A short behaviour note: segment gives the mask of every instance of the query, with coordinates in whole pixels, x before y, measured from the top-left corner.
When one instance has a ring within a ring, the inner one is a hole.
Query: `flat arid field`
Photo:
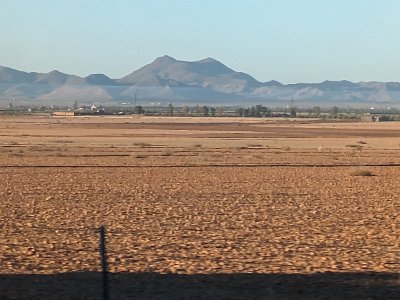
[[[105,225],[109,278],[109,299],[400,299],[400,123],[361,123],[321,122],[317,120],[294,119],[99,117],[0,116],[0,273],[0,299],[102,299],[102,279],[99,249],[99,227]]]

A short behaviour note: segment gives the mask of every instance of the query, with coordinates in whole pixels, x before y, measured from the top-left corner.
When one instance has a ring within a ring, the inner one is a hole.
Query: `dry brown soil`
[[[101,295],[93,285],[101,281],[101,268],[98,250],[99,226],[106,225],[108,260],[115,299],[395,299],[400,296],[400,185],[400,123],[323,123],[316,121],[274,119],[85,117],[57,118],[46,116],[9,117],[0,116],[0,299],[100,299]],[[370,170],[374,176],[353,176],[360,170]]]

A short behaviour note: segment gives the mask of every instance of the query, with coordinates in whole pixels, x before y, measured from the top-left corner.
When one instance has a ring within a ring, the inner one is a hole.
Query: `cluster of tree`
[[[224,112],[223,108],[218,108],[206,106],[201,106],[197,105],[194,109],[192,109],[188,106],[185,105],[180,111],[180,115],[186,116],[190,116],[190,115],[207,117],[208,116],[223,116]],[[169,116],[174,116],[175,110],[174,106],[170,103],[169,104],[166,111],[166,115]]]
[[[318,118],[320,118],[321,114],[321,108],[319,106],[315,106],[310,109],[309,111],[309,115]],[[338,108],[337,106],[333,106],[328,112],[329,113],[331,117],[337,117],[338,113]]]
[[[271,111],[268,108],[261,105],[256,105],[248,108],[240,108],[236,110],[236,113],[238,117],[262,117],[269,116],[271,115]]]
[[[165,114],[168,116],[180,115],[187,116],[201,116],[205,117],[210,116],[224,116],[224,108],[222,107],[214,108],[216,107],[202,106],[198,105],[194,107],[184,106],[180,108],[176,109],[170,102],[166,109]],[[236,109],[236,116],[241,117],[268,117],[273,115],[270,109],[260,104],[246,108],[240,108]],[[308,115],[314,117],[318,118],[322,117],[321,107],[315,106],[308,110]],[[288,116],[293,118],[297,116],[298,110],[296,107],[292,106],[288,108]],[[325,110],[325,114],[327,111],[331,117],[334,118],[338,117],[338,107],[334,106],[328,111]],[[304,116],[305,111],[301,114]]]
[[[145,111],[142,106],[138,105],[136,106],[112,106],[102,107],[102,106],[98,108],[98,111],[102,112],[105,114],[145,114]]]

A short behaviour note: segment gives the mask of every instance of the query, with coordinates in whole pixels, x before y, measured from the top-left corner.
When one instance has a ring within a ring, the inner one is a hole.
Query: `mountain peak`
[[[166,55],[156,58],[154,62],[173,62],[177,61],[176,59],[170,56]]]
[[[278,81],[274,80],[270,80],[272,81],[269,81],[263,84],[266,86],[283,86],[283,84]]]
[[[197,63],[221,63],[215,59],[211,57],[207,57],[207,58],[197,61]]]
[[[115,82],[107,76],[103,74],[91,74],[84,78],[86,81],[87,82],[92,85],[104,85],[108,86],[115,85]]]
[[[53,74],[65,74],[63,73],[58,70],[53,70],[47,74],[51,75],[50,74],[52,75]]]

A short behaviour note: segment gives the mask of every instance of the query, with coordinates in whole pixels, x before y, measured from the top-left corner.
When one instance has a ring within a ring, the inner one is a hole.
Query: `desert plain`
[[[397,299],[400,295],[400,123],[325,122],[309,119],[142,117],[133,116],[99,117],[0,116],[0,299],[101,299],[101,265],[99,253],[99,226],[105,226],[108,264],[110,275],[110,299]]]

